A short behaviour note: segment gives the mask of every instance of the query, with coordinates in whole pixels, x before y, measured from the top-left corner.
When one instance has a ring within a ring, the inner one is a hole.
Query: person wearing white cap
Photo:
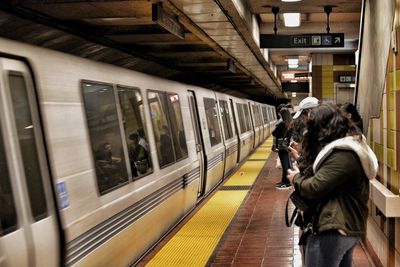
[[[299,104],[299,108],[293,117],[295,121],[292,134],[294,141],[290,143],[290,145],[288,149],[290,156],[298,162],[301,161],[301,145],[299,145],[303,136],[303,131],[306,129],[304,128],[307,123],[308,117],[308,111],[315,107],[319,106],[319,100],[314,97],[305,97]],[[300,117],[300,121],[296,120]]]
[[[317,98],[313,97],[305,97],[299,104],[299,108],[298,110],[293,117],[293,119],[297,119],[302,113],[305,110],[313,108],[318,106],[319,105],[319,101]]]

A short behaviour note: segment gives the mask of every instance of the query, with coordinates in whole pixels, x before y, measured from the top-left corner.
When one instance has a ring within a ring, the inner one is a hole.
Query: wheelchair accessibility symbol
[[[326,46],[331,45],[332,45],[332,36],[327,35],[323,35],[325,36],[322,36],[322,44]]]

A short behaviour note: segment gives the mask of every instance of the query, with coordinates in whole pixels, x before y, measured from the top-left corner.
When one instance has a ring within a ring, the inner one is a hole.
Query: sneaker
[[[277,184],[276,188],[279,189],[287,189],[291,188],[292,185],[291,184],[283,183],[282,184],[278,186]]]

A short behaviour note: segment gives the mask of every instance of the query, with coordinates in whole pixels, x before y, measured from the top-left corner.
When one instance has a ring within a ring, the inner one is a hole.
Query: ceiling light
[[[283,78],[288,79],[294,79],[295,77],[294,78],[294,73],[284,73],[282,74]]]
[[[299,27],[300,25],[300,13],[283,13],[284,21],[284,25],[287,27]]]
[[[299,68],[297,67],[300,65],[296,64],[288,64],[289,69]]]
[[[288,65],[298,65],[298,59],[296,58],[289,58],[288,61]]]

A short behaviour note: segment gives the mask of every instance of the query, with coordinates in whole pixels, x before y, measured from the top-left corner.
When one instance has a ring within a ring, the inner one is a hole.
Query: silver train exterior
[[[170,230],[245,159],[251,151],[268,137],[276,120],[275,107],[193,86],[163,79],[121,68],[5,39],[0,39],[0,203],[0,266],[127,266],[135,262]]]

